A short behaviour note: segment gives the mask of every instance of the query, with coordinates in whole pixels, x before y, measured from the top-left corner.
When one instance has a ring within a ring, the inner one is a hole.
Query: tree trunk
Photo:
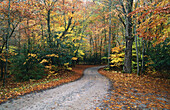
[[[103,40],[101,36],[100,47],[100,62],[101,64],[102,52],[102,47],[103,43],[102,40]]]
[[[10,24],[10,0],[9,0],[8,7],[8,27],[6,39],[6,56],[5,69],[3,81],[3,86],[5,86],[6,78],[7,74],[8,60],[8,51],[9,43],[8,45],[9,38]]]
[[[93,48],[92,37],[90,37],[90,59],[92,59],[92,50]]]
[[[137,48],[138,43],[137,36],[135,37],[136,49],[137,61],[137,75],[139,76],[140,75],[139,70],[139,61],[138,50],[138,46]]]
[[[132,71],[132,46],[133,42],[132,29],[132,19],[130,15],[127,15],[132,12],[132,10],[133,0],[127,0],[127,5],[126,20],[126,34],[125,32],[126,36],[125,34],[126,40],[126,44],[125,55],[124,68],[124,72],[127,73],[131,73]]]
[[[127,40],[126,38],[126,44],[125,55],[124,68],[124,72],[127,73],[131,73],[132,71],[132,48],[133,40]]]
[[[18,51],[20,55],[21,52],[21,33],[19,29],[19,32],[18,41],[19,39],[18,44]],[[19,24],[19,28],[20,30],[20,26]]]
[[[4,68],[3,67],[4,63],[1,59],[0,63],[1,61],[1,81],[3,78],[4,73],[3,70]]]
[[[94,45],[95,49],[95,64],[97,64],[98,56],[97,49],[98,51],[97,40],[97,36],[95,36],[95,47]]]
[[[41,48],[45,48],[44,36],[43,32],[44,34],[43,25],[42,23],[41,25],[41,46],[42,44]]]
[[[143,41],[142,46],[142,63],[141,67],[142,65],[141,70],[141,75],[144,71],[144,53],[145,51],[144,40],[141,41]]]
[[[27,53],[30,53],[31,51],[31,42],[30,33],[30,29],[28,28],[26,32],[26,30],[25,29],[25,34],[26,34],[28,38],[27,45],[28,46],[27,49]],[[29,28],[29,19],[27,19],[27,28],[28,26]]]
[[[108,53],[108,68],[109,66],[110,61],[110,57],[111,43],[111,13],[109,15],[109,40]],[[113,1],[109,0],[109,12],[111,12],[111,7],[112,2]]]
[[[52,40],[51,35],[50,22],[50,18],[51,10],[48,10],[47,17],[47,26],[48,30],[47,28],[48,34],[48,44],[51,48],[52,46]]]

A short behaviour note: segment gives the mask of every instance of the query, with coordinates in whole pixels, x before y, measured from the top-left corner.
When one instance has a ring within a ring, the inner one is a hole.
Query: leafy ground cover
[[[131,74],[123,73],[116,71],[105,71],[104,69],[100,69],[99,72],[101,74],[107,77],[111,80],[112,84],[112,87],[109,95],[111,95],[105,100],[103,100],[103,107],[97,107],[96,110],[103,109],[104,106],[104,109],[147,109],[160,110],[164,109],[165,110],[170,109],[169,97],[170,91],[170,80],[168,79],[159,78],[155,78],[151,76],[148,75],[138,76],[135,74]]]
[[[73,67],[72,71],[62,71],[62,75],[60,72],[60,75],[56,77],[46,78],[49,76],[42,78],[44,79],[36,80],[31,80],[23,82],[17,82],[13,81],[12,77],[7,79],[7,85],[4,87],[2,87],[2,80],[0,83],[0,104],[12,98],[17,98],[17,96],[22,95],[24,95],[33,92],[37,92],[48,89],[53,88],[62,84],[74,81],[80,78],[83,74],[84,69],[88,68],[89,67],[93,67],[93,65],[78,65],[75,67]]]

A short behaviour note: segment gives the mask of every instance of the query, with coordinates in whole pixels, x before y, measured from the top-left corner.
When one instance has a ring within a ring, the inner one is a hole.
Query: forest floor
[[[103,100],[103,102],[102,106],[101,106],[96,109],[107,110],[115,109],[119,109],[128,110],[126,109],[134,110],[138,109],[139,110],[145,109],[146,110],[166,110],[170,109],[170,81],[169,79],[157,78],[152,77],[148,75],[137,76],[136,74],[131,74],[123,73],[116,71],[106,71],[103,69],[101,69],[100,68],[99,73],[109,78],[112,83],[112,88],[111,86],[109,97],[105,100]]]
[[[151,76],[147,75],[138,76],[135,74],[131,74],[123,73],[116,71],[105,71],[104,69],[100,69],[98,74],[97,70],[101,67],[95,67],[91,65],[78,65],[73,68],[73,72],[69,73],[65,73],[61,76],[57,78],[47,80],[43,79],[36,81],[20,83],[13,82],[12,80],[8,79],[8,85],[4,88],[0,88],[0,100],[1,102],[0,106],[0,110],[29,110],[34,109],[38,110],[42,109],[67,110],[67,109],[72,110],[93,110],[91,109],[100,110],[110,110],[114,109],[130,110],[134,110],[138,109],[139,110],[143,109],[148,110],[166,110],[170,109],[170,103],[169,99],[170,91],[170,82],[168,79],[160,78],[155,78]],[[84,70],[84,75],[82,74]],[[110,81],[107,79],[109,77]],[[3,104],[2,102],[7,102]]]
[[[106,97],[108,92],[109,87],[111,86],[110,83],[109,79],[105,77],[98,73],[98,69],[105,66],[102,66],[94,67],[88,66],[75,66],[77,67],[73,70],[76,72],[80,72],[82,76],[82,70],[86,67],[92,67],[85,69],[84,74],[79,80],[55,87],[53,89],[49,89],[39,92],[33,92],[29,94],[27,94],[23,96],[18,96],[17,99],[12,99],[0,105],[0,110],[53,110],[51,109],[58,110],[95,110],[97,106],[99,106]]]
[[[82,77],[83,73],[83,72],[86,68],[93,67],[95,66],[93,65],[77,65],[75,68],[74,66],[72,71],[62,71],[63,73],[59,76],[48,79],[45,76],[43,79],[37,80],[33,80],[22,82],[17,82],[13,80],[15,78],[11,77],[6,79],[7,81],[5,87],[2,86],[2,81],[0,81],[0,104],[7,101],[8,100],[15,98],[17,98],[17,96],[24,95],[29,93],[42,91],[48,89],[53,88],[57,86],[62,85],[62,84],[74,81]]]

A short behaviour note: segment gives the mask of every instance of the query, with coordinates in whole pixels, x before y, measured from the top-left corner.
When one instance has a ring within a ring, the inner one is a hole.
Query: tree
[[[123,67],[125,73],[131,73],[132,71],[132,46],[134,38],[133,39],[132,32],[132,20],[131,15],[128,14],[131,13],[133,9],[133,0],[119,0],[114,2],[117,2],[114,4],[114,8],[115,8],[118,14],[117,15],[120,21],[121,21],[125,28],[125,39],[126,45],[125,52],[124,67],[124,69]]]
[[[141,37],[145,39],[156,41],[153,45],[154,46],[162,42],[167,38],[168,38],[169,25],[168,21],[169,13],[170,13],[169,9],[170,5],[168,1],[169,0],[163,0],[161,1],[157,0],[155,1],[151,1],[146,5],[144,5],[138,8],[129,14],[131,15],[135,15],[136,19],[137,17],[137,22],[139,22],[139,25],[137,27],[137,36],[138,34],[140,38]]]

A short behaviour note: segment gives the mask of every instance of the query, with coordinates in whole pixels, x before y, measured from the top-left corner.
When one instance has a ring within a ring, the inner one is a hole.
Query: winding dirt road
[[[99,66],[101,67],[96,67],[88,68],[84,71],[84,75],[81,79],[74,82],[69,83],[52,89],[37,93],[33,93],[23,96],[22,96],[18,99],[12,99],[12,100],[0,105],[0,110],[93,110],[98,106],[99,106],[101,101],[107,93],[110,86],[109,81],[108,79],[98,73],[97,70],[103,66]]]

